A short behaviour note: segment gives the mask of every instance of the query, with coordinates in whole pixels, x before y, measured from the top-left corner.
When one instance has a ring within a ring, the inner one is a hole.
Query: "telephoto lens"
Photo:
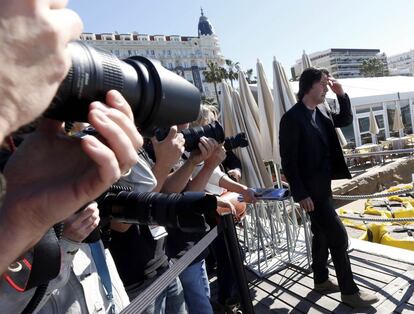
[[[224,147],[226,151],[230,151],[240,147],[241,148],[247,147],[249,144],[245,133],[244,132],[237,134],[237,135],[225,138],[224,145]]]
[[[117,194],[109,194],[103,199],[102,204],[106,211],[110,212],[111,218],[117,221],[128,223],[145,225],[156,224],[172,228],[178,228],[184,232],[204,232],[209,230],[204,217],[205,213],[216,211],[217,207],[217,200],[215,196],[199,192],[187,192],[179,194],[167,194],[151,192],[149,193],[121,192]]]
[[[190,152],[198,148],[199,141],[201,137],[213,138],[220,144],[224,142],[225,139],[224,130],[220,123],[216,121],[211,123],[204,126],[199,126],[192,128],[185,129],[180,132],[184,135],[185,143],[185,150]],[[165,139],[169,132],[168,127],[163,129],[159,129],[155,131],[155,135],[158,141]]]
[[[90,103],[94,101],[105,101],[106,93],[113,89],[118,90],[124,97],[131,107],[134,115],[135,122],[142,135],[152,137],[155,129],[190,122],[197,119],[200,108],[200,92],[196,87],[180,76],[164,68],[158,61],[139,56],[134,56],[122,61],[107,51],[92,47],[81,41],[70,42],[70,48],[72,59],[72,65],[66,78],[62,83],[45,116],[63,121],[75,121],[86,122]]]
[[[216,140],[220,144],[224,142],[225,137],[223,128],[219,122],[215,121],[211,123],[203,126],[199,126],[182,130],[183,135],[185,140],[185,147],[186,151],[190,152],[198,148],[199,141],[201,137],[211,138]]]

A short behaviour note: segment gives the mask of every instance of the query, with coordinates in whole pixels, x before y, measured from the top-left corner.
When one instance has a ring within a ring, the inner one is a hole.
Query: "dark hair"
[[[329,71],[325,69],[321,69],[312,67],[305,69],[301,75],[299,81],[299,91],[297,96],[299,101],[302,101],[303,98],[309,91],[312,88],[313,84],[320,81],[322,77],[322,74],[325,74],[329,76]]]

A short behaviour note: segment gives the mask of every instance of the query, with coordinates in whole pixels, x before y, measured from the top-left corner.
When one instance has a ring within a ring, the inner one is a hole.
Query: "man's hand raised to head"
[[[342,86],[336,79],[331,76],[329,76],[328,79],[328,84],[330,88],[336,95],[340,96],[344,96],[345,94],[345,93]]]

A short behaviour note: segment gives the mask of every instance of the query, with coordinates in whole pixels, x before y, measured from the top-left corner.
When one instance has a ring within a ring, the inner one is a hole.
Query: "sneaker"
[[[319,292],[336,292],[340,291],[337,283],[336,280],[332,279],[333,278],[328,278],[326,281],[321,283],[317,284],[314,285],[314,289]]]
[[[358,291],[357,293],[350,295],[345,295],[341,294],[342,303],[343,302],[355,308],[363,307],[367,307],[379,301],[379,298],[373,293],[368,292],[364,291]]]

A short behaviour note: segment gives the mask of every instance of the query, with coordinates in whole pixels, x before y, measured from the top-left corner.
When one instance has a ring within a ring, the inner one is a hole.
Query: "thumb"
[[[170,140],[175,138],[177,134],[178,131],[177,126],[172,126],[170,129],[170,130],[168,134],[167,139],[171,139]]]

